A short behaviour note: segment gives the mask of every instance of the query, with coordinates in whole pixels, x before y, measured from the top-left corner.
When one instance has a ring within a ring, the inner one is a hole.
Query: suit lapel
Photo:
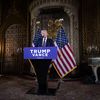
[[[46,46],[48,46],[49,42],[47,37]]]

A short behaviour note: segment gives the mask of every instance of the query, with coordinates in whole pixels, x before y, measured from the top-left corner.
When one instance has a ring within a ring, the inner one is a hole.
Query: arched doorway
[[[78,7],[75,2],[77,2],[77,0],[71,1],[73,0],[53,0],[55,1],[51,0],[39,0],[41,1],[35,0],[37,1],[33,1],[30,6],[31,22],[31,41],[32,41],[34,33],[35,33],[36,27],[36,23],[37,19],[39,19],[39,15],[41,15],[40,17],[45,16],[44,15],[44,13],[42,13],[42,11],[47,12],[48,12],[48,8],[50,12],[51,10],[52,12],[52,9],[55,9],[57,14],[59,14],[55,16],[57,17],[56,18],[53,16],[52,20],[53,19],[55,19],[60,17],[64,16],[63,17],[65,16],[64,20],[64,24],[65,30],[68,36],[70,44],[71,44],[73,51],[74,49],[75,58],[78,65],[79,63],[79,59],[80,61],[79,56],[80,58],[79,51],[79,36],[78,21]],[[45,15],[50,17],[46,18],[43,18],[45,19],[43,23],[43,20],[41,20],[41,17],[40,19],[42,23],[41,24],[43,25],[40,26],[45,27],[43,24],[46,25],[44,24],[48,22],[46,22],[51,16],[49,15]],[[52,14],[50,15],[54,15],[56,14],[54,12],[54,14],[51,12]],[[63,14],[62,16],[61,15],[60,10]],[[58,8],[58,12],[57,10]]]
[[[25,45],[26,45],[26,41],[25,37],[26,39],[26,33],[25,35],[26,31],[24,26],[23,28],[23,25],[19,24],[13,24],[11,25],[6,29],[5,34],[5,40],[4,38],[5,42],[5,46],[4,49],[5,47],[4,51],[5,49],[4,60],[4,65],[3,72],[6,73],[16,73],[14,74],[22,73],[23,71],[23,57],[22,50]]]
[[[65,13],[63,8],[61,7],[57,7],[59,8],[44,8],[42,9],[41,7],[40,12],[37,17],[36,22],[40,21],[40,25],[41,29],[45,28],[46,29],[50,32],[48,33],[52,32],[50,33],[53,34],[55,33],[53,31],[57,32],[57,28],[56,30],[57,27],[57,25],[56,21],[60,19],[64,20],[63,21],[63,26],[67,35],[69,35],[70,30],[69,26],[70,28],[70,20],[69,22],[70,19],[68,15],[68,14]],[[52,25],[49,24],[50,20],[51,22]]]

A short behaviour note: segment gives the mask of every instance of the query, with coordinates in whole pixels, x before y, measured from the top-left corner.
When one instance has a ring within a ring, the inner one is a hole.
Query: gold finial
[[[62,27],[63,25],[63,23],[64,19],[62,18],[60,19],[59,20],[59,26]]]
[[[40,28],[40,21],[36,21],[36,24],[37,28]]]

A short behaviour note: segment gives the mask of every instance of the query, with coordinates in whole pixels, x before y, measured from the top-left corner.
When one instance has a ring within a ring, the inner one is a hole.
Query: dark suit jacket
[[[43,75],[45,76],[42,76],[42,77],[47,76],[48,69],[52,59],[35,59],[33,60],[34,59],[31,60],[34,65],[35,70],[37,75],[39,79],[38,80],[41,78],[40,76],[41,74],[40,73],[45,73]],[[53,47],[54,45],[54,43],[52,39],[48,38],[47,37],[46,46],[47,47]],[[42,47],[42,42],[43,38],[39,38],[35,45],[35,47]],[[41,80],[44,81],[46,80]],[[41,68],[41,66],[42,66],[42,67]],[[41,71],[42,71],[43,72],[41,72]]]
[[[54,46],[54,43],[52,39],[48,38],[47,37],[46,46],[46,47],[50,47]],[[35,46],[36,47],[42,47],[42,39],[44,38],[39,38]]]
[[[44,91],[47,89],[47,75],[49,66],[52,60],[53,59],[34,59],[36,60],[32,60],[32,62],[34,65],[34,66],[36,73],[38,81],[39,87],[40,92],[41,90]],[[48,38],[47,37],[46,46],[47,47],[53,47],[54,45],[54,43],[52,39]],[[42,42],[43,38],[42,38],[38,39],[38,40],[35,45],[35,47],[42,47]]]

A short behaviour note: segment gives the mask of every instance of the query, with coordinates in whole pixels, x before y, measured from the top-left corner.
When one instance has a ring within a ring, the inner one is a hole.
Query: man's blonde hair
[[[41,30],[41,32],[45,32],[48,33],[47,30]]]

